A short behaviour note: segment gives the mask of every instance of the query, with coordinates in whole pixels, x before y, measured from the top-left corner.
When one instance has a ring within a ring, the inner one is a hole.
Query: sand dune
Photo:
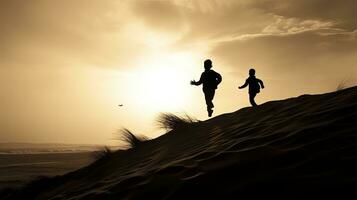
[[[103,158],[89,166],[63,176],[36,181],[19,191],[3,193],[3,199],[142,199],[222,199],[257,198],[296,199],[317,197],[342,198],[355,193],[357,182],[357,86],[341,91],[318,95],[306,95],[285,100],[268,102],[256,108],[244,108],[232,113],[221,115],[206,121],[195,123],[187,127],[170,131],[157,139],[145,142],[139,146],[125,151],[118,151]]]

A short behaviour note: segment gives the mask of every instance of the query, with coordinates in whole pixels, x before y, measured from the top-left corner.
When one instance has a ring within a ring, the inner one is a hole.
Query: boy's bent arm
[[[243,85],[239,87],[240,89],[244,88],[248,86],[248,81],[247,79]]]
[[[203,73],[202,73],[200,78],[199,81],[195,82],[194,81],[194,85],[198,85],[197,86],[202,84],[202,78],[203,80],[202,76],[203,78]]]

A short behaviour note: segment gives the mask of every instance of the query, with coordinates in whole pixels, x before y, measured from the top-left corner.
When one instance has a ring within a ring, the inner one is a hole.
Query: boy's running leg
[[[256,107],[257,105],[254,99],[256,95],[256,93],[249,93],[249,98],[250,102],[253,107]]]
[[[205,97],[207,108],[208,116],[211,117],[213,112],[212,107],[213,109],[214,105],[212,101],[214,97],[215,93],[215,90],[206,90],[204,91]]]

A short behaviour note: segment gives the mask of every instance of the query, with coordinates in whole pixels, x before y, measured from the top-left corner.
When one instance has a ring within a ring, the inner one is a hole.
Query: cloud
[[[275,22],[265,27],[262,31],[262,33],[271,34],[295,34],[304,32],[309,31],[324,30],[333,29],[335,23],[330,21],[322,22],[324,21],[314,20],[303,20],[295,18],[288,18],[281,16],[275,16],[276,20]]]
[[[355,19],[352,15],[355,11],[356,2],[352,1],[341,2],[337,1],[305,0],[301,1],[263,0],[253,0],[251,1],[205,1],[207,2],[197,1],[186,4],[181,1],[175,1],[180,8],[180,13],[190,20],[183,21],[189,29],[175,45],[187,47],[196,45],[204,47],[208,46],[210,50],[206,55],[223,63],[226,70],[236,74],[241,74],[252,66],[256,66],[267,76],[277,79],[286,79],[303,80],[314,79],[313,74],[321,78],[331,80],[357,73],[354,63],[357,63],[357,48]]]
[[[227,5],[217,5],[215,10],[206,9],[202,11],[199,7],[191,10],[190,16],[194,16],[190,22],[190,27],[198,27],[190,30],[181,42],[210,46],[209,56],[217,59],[234,73],[240,73],[252,66],[261,66],[263,72],[273,77],[275,73],[283,74],[283,77],[293,77],[303,79],[309,74],[309,70],[323,77],[333,77],[356,73],[355,67],[357,51],[356,32],[356,27],[353,15],[357,3],[353,1],[347,1],[343,3],[336,1],[325,1],[317,0],[307,1],[254,0],[237,3],[226,1]]]
[[[157,31],[172,32],[179,32],[183,29],[186,22],[182,11],[182,7],[179,6],[173,2],[169,1],[134,1],[131,7],[133,13],[138,19],[142,21],[150,27],[156,29]]]
[[[221,38],[245,36],[244,37],[262,34],[293,34],[306,31],[312,31],[319,30],[321,34],[332,34],[351,33],[356,29],[357,25],[354,19],[355,10],[357,9],[357,2],[350,0],[342,2],[335,0],[327,2],[323,0],[304,0],[298,1],[286,0],[261,0],[239,1],[212,1],[174,1],[179,5],[189,9],[184,11],[186,17],[188,15],[190,31],[186,35],[181,42],[191,42],[195,40],[209,39],[214,40]]]
[[[357,21],[355,19],[355,12],[357,9],[357,2],[353,0],[346,0],[342,1],[334,0],[329,1],[323,0],[301,0],[297,1],[293,0],[256,0],[254,1],[250,1],[249,7],[260,9],[266,12],[272,13],[276,15],[283,16],[289,18],[297,18],[307,20],[312,20],[333,21],[337,22],[341,28],[351,31],[355,29],[357,25]]]
[[[314,20],[303,20],[295,18],[287,18],[280,16],[275,16],[275,21],[263,28],[260,32],[248,34],[237,34],[224,36],[211,41],[215,43],[220,42],[224,42],[238,40],[245,40],[268,36],[284,36],[303,33],[306,32],[312,32],[319,35],[323,36],[334,35],[341,35],[349,36],[350,39],[353,39],[355,34],[354,31],[350,32],[343,29],[337,28],[335,27],[336,23],[334,22]]]
[[[72,63],[87,65],[93,65],[105,67],[114,67],[121,68],[132,65],[131,61],[133,61],[145,52],[145,45],[136,38],[140,38],[140,33],[133,33],[128,26],[132,23],[129,9],[127,3],[108,0],[101,1],[87,0],[70,1],[66,0],[61,2],[36,0],[23,2],[18,0],[8,1],[5,0],[0,2],[0,25],[3,29],[0,33],[0,40],[2,44],[0,47],[1,56],[0,63],[12,63],[20,66],[25,65],[28,67],[39,64],[48,66],[61,65]]]
[[[267,36],[297,34],[305,32],[314,32],[322,36],[333,35],[342,35],[351,40],[355,39],[356,21],[354,17],[357,2],[350,0],[342,2],[338,1],[308,0],[297,1],[287,0],[260,0],[240,1],[226,0],[222,1],[210,0],[189,1],[185,0],[159,1],[115,1],[111,0],[97,1],[93,0],[65,1],[58,2],[37,0],[23,2],[18,0],[6,1],[1,1],[0,12],[0,24],[2,28],[0,35],[1,47],[0,45],[1,63],[12,62],[17,62],[38,64],[39,60],[48,62],[50,64],[58,63],[64,60],[100,66],[122,67],[135,65],[134,61],[151,51],[150,45],[156,42],[161,42],[169,48],[181,47],[188,48],[193,45],[206,46],[210,48],[220,42],[250,39]]]
[[[241,73],[253,66],[257,67],[267,75],[272,77],[276,77],[276,72],[280,78],[294,77],[301,80],[312,74],[319,74],[319,76],[330,77],[339,76],[356,73],[355,66],[357,62],[357,41],[345,40],[345,35],[329,35],[323,36],[310,32],[303,32],[299,33],[286,35],[261,35],[252,39],[227,41],[218,43],[211,51],[211,55],[227,65],[234,72]]]

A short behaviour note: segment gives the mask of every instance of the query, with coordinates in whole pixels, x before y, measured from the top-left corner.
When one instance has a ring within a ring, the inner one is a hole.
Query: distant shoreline
[[[14,152],[8,153],[4,152],[0,152],[0,155],[29,155],[42,154],[40,155],[49,154],[65,154],[82,153],[87,153],[100,151],[100,149],[96,150],[80,151],[66,151],[50,152],[22,152],[24,153],[18,152]]]
[[[81,153],[92,152],[101,151],[99,150],[105,146],[103,145],[99,145],[75,144],[71,144],[49,143],[0,143],[0,155],[21,155],[44,154],[50,154],[77,153]]]
[[[95,155],[95,151],[86,151],[82,150],[80,151],[73,151],[51,152],[37,152],[15,153],[0,153],[0,191],[7,188],[17,188],[21,187],[30,182],[37,179],[39,177],[53,177],[58,175],[62,175],[69,172],[76,170],[89,164],[95,160],[94,153]]]

